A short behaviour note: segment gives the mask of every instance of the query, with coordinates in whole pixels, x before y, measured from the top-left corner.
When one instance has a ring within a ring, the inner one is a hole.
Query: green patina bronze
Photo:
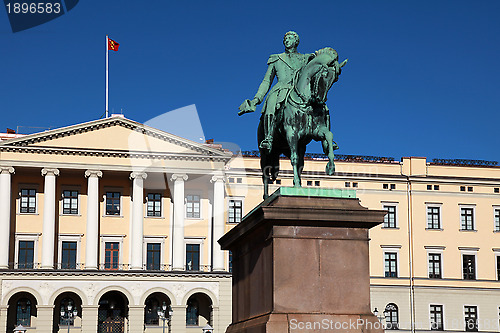
[[[254,112],[267,94],[263,107],[257,134],[261,156],[261,168],[263,173],[264,193],[264,198],[268,198],[268,184],[274,182],[279,172],[279,156],[283,154],[290,158],[294,174],[294,187],[301,187],[301,174],[304,164],[304,156],[307,144],[313,140],[322,142],[324,152],[329,160],[325,172],[330,175],[335,173],[334,152],[338,147],[333,140],[333,135],[330,129],[330,119],[329,110],[325,103],[327,98],[327,94],[333,83],[337,81],[346,60],[339,64],[337,51],[329,47],[321,49],[311,54],[301,54],[297,52],[299,37],[297,33],[290,31],[285,34],[283,42],[286,52],[279,54],[274,54],[269,57],[267,71],[255,97],[251,100],[247,99],[240,106],[238,115],[242,115],[248,112]],[[270,88],[276,76],[278,82]]]

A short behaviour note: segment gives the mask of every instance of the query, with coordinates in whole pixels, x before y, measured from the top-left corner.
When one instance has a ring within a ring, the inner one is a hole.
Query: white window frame
[[[399,202],[387,201],[381,201],[381,209],[383,210],[387,210],[383,207],[386,206],[394,206],[395,208],[395,227],[385,227],[385,221],[382,225],[382,229],[399,229],[399,212],[398,205],[399,207]]]
[[[164,265],[165,245],[165,241],[168,236],[144,236],[143,241],[143,265],[145,270],[147,270],[147,245],[150,243],[160,243],[160,271],[161,269],[162,271],[161,266]]]
[[[500,248],[493,248],[494,256],[494,261],[495,279],[496,281],[500,281],[500,276],[497,264],[498,257],[500,257]],[[500,317],[499,319],[499,327],[500,325]],[[499,317],[500,315],[500,310],[499,312]]]
[[[474,204],[459,204],[459,231],[466,232],[477,232],[477,228],[476,211],[476,205]],[[472,215],[473,229],[470,230],[466,229],[462,229],[461,219],[461,215],[462,209],[472,209]]]
[[[227,216],[226,224],[227,223],[233,225],[240,223],[238,222],[229,222],[229,206],[230,200],[237,200],[241,201],[241,219],[243,219],[244,215],[244,197],[238,196],[233,196],[229,197],[226,197]]]
[[[428,303],[429,315],[429,329],[430,331],[443,332],[446,330],[445,323],[446,325],[445,314],[445,304],[438,304],[435,302],[431,303]],[[443,330],[432,330],[432,321],[430,307],[432,305],[438,305],[442,307],[442,314]]]
[[[440,267],[441,265],[441,278],[439,279],[444,279],[444,253],[445,247],[443,246],[424,246],[425,250],[426,250],[427,262],[427,269],[428,273],[427,274],[427,278],[430,279],[429,276],[430,272],[429,265],[429,254],[440,254],[441,258]],[[433,278],[431,279],[435,279],[437,278]]]
[[[17,215],[39,215],[39,208],[40,190],[39,192],[40,185],[38,184],[22,183],[24,184],[19,184],[18,189],[18,194],[16,211]],[[33,189],[36,191],[35,198],[35,212],[33,213],[26,212],[26,213],[21,212],[21,190],[23,190],[24,189]]]
[[[100,266],[104,268],[105,262],[105,243],[110,242],[118,242],[119,244],[119,261],[118,265],[120,266],[123,265],[123,239],[127,236],[125,235],[101,235],[100,238]],[[122,270],[119,266],[118,270]]]
[[[202,220],[204,216],[203,211],[203,199],[202,192],[200,191],[194,191],[190,190],[185,192],[184,201],[184,218],[187,220]],[[187,196],[193,196],[195,195],[199,196],[200,200],[199,199],[200,207],[200,216],[198,217],[187,217]]]
[[[82,265],[81,258],[81,239],[83,235],[84,234],[59,234],[58,239],[58,258],[57,265],[61,264],[62,258],[62,243],[65,242],[76,242],[77,247],[76,260],[76,266],[78,270],[78,265]],[[57,268],[60,269],[60,267]]]
[[[34,241],[33,266],[35,270],[38,266],[38,246],[39,238],[41,235],[41,233],[15,233],[15,248],[14,267],[18,267],[19,261],[18,263],[19,249],[19,242],[22,241]]]
[[[442,231],[444,230],[443,221],[442,211],[443,211],[442,207],[443,205],[442,203],[426,202],[425,205],[425,230],[434,231]],[[428,208],[438,208],[439,210],[439,222],[440,226],[438,229],[430,228],[428,226]]]
[[[102,211],[103,213],[102,217],[120,218],[124,218],[123,212],[124,214],[123,205],[123,188],[117,187],[104,187],[103,192],[103,207]],[[107,200],[106,196],[106,192],[119,192],[120,194],[120,201],[119,206],[120,204],[120,210],[119,215],[108,215],[106,209],[106,204],[107,206],[106,200]]]
[[[383,277],[386,278],[398,278],[401,276],[400,265],[400,251],[402,247],[401,245],[380,245],[383,250],[382,267]],[[396,253],[396,262],[397,276],[395,277],[385,277],[385,257],[386,253]]]
[[[473,281],[478,280],[478,254],[479,248],[471,248],[459,247],[460,253],[460,260],[461,258],[460,264],[461,274],[462,280],[465,280],[464,278],[463,265],[463,256],[466,255],[474,255],[474,266],[475,264],[474,270],[475,276],[475,280],[467,280],[468,281]]]
[[[204,259],[204,244],[206,237],[202,236],[198,237],[185,237],[184,240],[183,254],[184,252],[183,261],[183,266],[187,265],[186,264],[187,255],[186,250],[186,246],[189,244],[199,244],[200,246],[200,268],[206,265]],[[184,270],[187,270],[187,267],[184,267]]]
[[[464,326],[463,329],[464,332],[468,332],[466,331],[465,322],[465,307],[476,307],[476,318],[477,328],[477,332],[479,332],[481,331],[480,326],[480,321],[479,316],[480,308],[478,304],[463,304],[462,310],[463,308],[463,313],[462,322]]]
[[[165,199],[166,197],[164,191],[160,191],[148,190],[149,191],[145,191],[144,218],[151,219],[165,219],[164,210],[165,212]],[[159,194],[161,195],[160,204],[160,216],[148,216],[148,194]]]
[[[76,185],[74,186],[65,185],[61,186],[61,194],[60,192],[61,198],[59,204],[59,215],[62,216],[81,216],[81,198],[82,200],[81,186]],[[77,214],[64,214],[64,191],[77,191],[78,193],[77,204]]]
[[[492,206],[493,210],[493,232],[496,233],[500,233],[500,229],[496,229],[495,220],[495,211],[498,210],[500,211],[500,205],[494,205]]]

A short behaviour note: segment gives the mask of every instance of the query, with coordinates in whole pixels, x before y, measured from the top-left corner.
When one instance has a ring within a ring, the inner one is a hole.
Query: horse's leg
[[[307,144],[298,144],[298,171],[299,183],[301,183],[301,174],[303,170],[304,166],[304,158]]]
[[[268,191],[269,181],[269,177],[265,174],[265,170],[263,170],[263,175],[262,177],[264,189],[263,199],[265,200],[269,196]]]
[[[293,167],[294,179],[293,181],[294,187],[301,187],[301,182],[299,170],[299,165],[298,142],[298,136],[295,129],[290,127],[285,129],[286,133],[286,137],[290,150],[290,159],[292,167]]]
[[[321,132],[323,149],[324,153],[328,156],[329,161],[327,164],[325,172],[329,175],[333,175],[335,172],[334,156],[334,152],[333,133],[325,127],[323,127]]]

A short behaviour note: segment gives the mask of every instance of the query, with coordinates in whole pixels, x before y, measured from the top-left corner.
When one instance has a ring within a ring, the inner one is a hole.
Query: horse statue
[[[343,66],[347,63],[347,59],[339,64],[337,52],[332,48],[326,47],[315,52],[315,57],[297,72],[293,86],[281,107],[276,114],[276,120],[277,126],[274,133],[271,151],[260,149],[262,176],[264,187],[264,199],[269,196],[268,185],[276,180],[279,172],[279,160],[281,153],[290,159],[293,169],[293,181],[294,187],[301,187],[301,174],[303,169],[306,146],[313,140],[322,142],[323,150],[328,157],[326,172],[329,176],[335,173],[334,150],[339,148],[333,140],[333,135],[330,129],[330,119],[329,110],[325,103],[327,99],[327,94],[332,85],[337,81]],[[257,136],[259,144],[264,140],[264,122],[262,116],[259,123]]]

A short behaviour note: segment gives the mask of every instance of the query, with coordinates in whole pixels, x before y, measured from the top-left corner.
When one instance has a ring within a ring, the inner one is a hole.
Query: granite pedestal
[[[233,294],[233,321],[226,333],[303,332],[383,332],[381,325],[370,309],[369,248],[368,230],[383,222],[385,211],[368,209],[361,206],[353,191],[338,190],[281,188],[244,217],[242,222],[218,240],[224,250],[232,250]]]

